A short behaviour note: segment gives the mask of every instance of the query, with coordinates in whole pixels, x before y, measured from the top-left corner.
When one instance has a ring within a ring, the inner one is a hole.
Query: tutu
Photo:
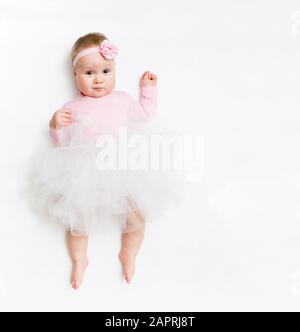
[[[185,187],[185,178],[176,171],[170,170],[134,170],[129,168],[123,169],[100,169],[98,160],[100,150],[95,141],[91,140],[84,132],[84,123],[89,119],[85,119],[68,127],[69,133],[72,138],[67,146],[49,148],[41,154],[36,162],[32,180],[35,190],[35,204],[38,209],[46,212],[50,219],[62,222],[73,235],[87,236],[105,229],[114,222],[120,224],[122,232],[130,232],[136,230],[145,222],[157,220],[161,217],[170,209],[178,207],[183,202]],[[151,128],[144,125],[128,127],[128,137],[142,133],[147,141],[154,132]]]

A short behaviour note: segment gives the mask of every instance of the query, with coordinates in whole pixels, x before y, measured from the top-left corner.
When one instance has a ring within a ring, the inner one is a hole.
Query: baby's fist
[[[156,86],[157,84],[157,76],[154,74],[148,71],[144,73],[141,79],[141,86]]]
[[[67,126],[71,125],[72,121],[72,112],[66,109],[61,109],[54,113],[49,123],[50,128],[55,129],[59,129],[65,126]]]

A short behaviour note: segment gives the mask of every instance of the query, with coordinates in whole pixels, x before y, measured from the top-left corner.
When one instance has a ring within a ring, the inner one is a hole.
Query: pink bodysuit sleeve
[[[155,86],[145,86],[141,87],[141,93],[140,97],[139,102],[135,100],[135,99],[131,97],[131,99],[128,110],[128,119],[132,121],[142,120],[146,120],[152,118],[154,115],[156,111],[157,105],[157,87]]]
[[[63,127],[60,129],[55,129],[49,128],[49,133],[53,143],[54,143],[55,146],[59,147],[66,146],[70,143],[71,137],[71,126],[67,126],[69,127]]]
[[[50,127],[49,128],[49,134],[52,140],[53,144],[57,146],[59,142],[57,132],[57,130]]]

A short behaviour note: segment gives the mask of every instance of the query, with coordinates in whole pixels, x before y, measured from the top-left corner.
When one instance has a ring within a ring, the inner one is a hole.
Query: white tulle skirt
[[[77,139],[67,146],[63,147],[52,147],[40,155],[36,160],[32,181],[35,188],[35,203],[37,209],[46,212],[50,219],[60,221],[75,236],[87,236],[105,229],[112,223],[120,224],[122,232],[131,232],[142,226],[144,222],[158,220],[170,209],[178,208],[183,201],[185,186],[185,178],[176,171],[170,170],[133,170],[128,168],[124,169],[100,169],[97,160],[99,149],[94,142],[88,142],[77,135]]]

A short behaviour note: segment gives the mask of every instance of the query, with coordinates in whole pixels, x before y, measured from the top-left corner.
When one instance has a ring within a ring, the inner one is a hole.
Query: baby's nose
[[[94,83],[102,83],[103,82],[103,78],[99,76],[96,76],[94,81],[96,82]]]

